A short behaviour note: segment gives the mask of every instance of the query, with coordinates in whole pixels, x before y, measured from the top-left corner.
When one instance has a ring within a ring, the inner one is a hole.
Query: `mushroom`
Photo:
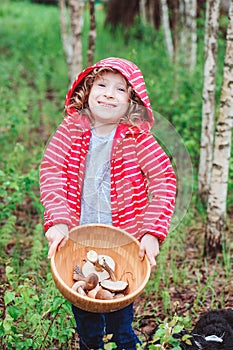
[[[99,280],[101,281],[110,277],[109,271],[113,271],[114,271],[115,267],[115,263],[113,259],[109,256],[105,255],[98,255],[96,251],[92,250],[91,250],[87,252],[87,261],[83,264],[81,273],[85,276],[87,276],[91,273],[95,273],[99,276]],[[109,265],[109,270],[108,272],[105,268],[107,263],[108,267]],[[105,262],[105,264],[103,264],[103,259]]]
[[[100,285],[99,284],[93,289],[88,291],[87,296],[94,299],[96,298],[96,295],[99,290],[100,289],[101,289]]]
[[[95,298],[97,299],[104,300],[112,300],[114,298],[114,294],[107,290],[105,290],[101,288],[100,288],[96,294]]]
[[[114,271],[108,263],[105,257],[103,256],[102,255],[99,259],[99,264],[104,270],[108,272],[111,280],[115,281],[117,280],[115,276]]]
[[[72,287],[72,290],[76,291],[77,293],[81,295],[86,296],[86,294],[84,290],[85,282],[86,281],[78,281],[74,283]]]
[[[78,291],[83,295],[87,295],[93,298],[105,300],[110,300],[114,298],[123,297],[128,286],[128,282],[122,281],[117,279],[114,273],[115,263],[113,259],[107,255],[99,255],[95,250],[91,250],[87,252],[87,260],[81,269],[78,264],[74,268],[73,275],[73,279],[77,281],[72,288]],[[77,282],[82,282],[80,284]]]
[[[87,252],[86,257],[87,255],[87,260],[91,262],[91,263],[95,265],[96,264],[98,264],[98,255],[96,251],[92,250],[91,250]]]
[[[79,282],[83,282],[82,287],[82,288],[85,292],[93,289],[98,285],[99,279],[98,275],[95,273],[91,273],[86,277],[83,275],[78,265],[75,265],[73,275],[73,279]],[[76,285],[75,283],[73,287]]]
[[[114,299],[124,298],[126,296],[122,293],[117,293],[114,295]]]
[[[96,252],[94,252],[95,254],[92,253],[92,257],[94,257],[94,261],[95,263],[97,262],[99,267],[100,266],[103,267],[104,270],[107,271],[110,277],[110,281],[109,279],[105,279],[100,282],[100,283],[103,288],[115,293],[124,291],[128,286],[128,283],[124,281],[118,280],[117,279],[112,268],[109,266],[107,261],[106,260],[105,256],[98,256]]]
[[[101,286],[101,287],[105,289],[115,293],[119,292],[123,292],[128,286],[128,283],[124,281],[116,280],[105,280],[100,282]]]
[[[115,293],[124,291],[128,286],[128,283],[124,281],[118,280],[117,279],[114,273],[115,263],[114,264],[114,265],[111,263],[112,266],[108,263],[112,261],[108,259],[111,258],[105,255],[98,255],[96,251],[92,250],[90,250],[87,254],[87,256],[88,262],[92,264],[100,270],[102,268],[104,271],[100,273],[107,272],[110,279],[110,281],[106,275],[106,278],[102,278],[100,281],[100,284],[103,288]]]

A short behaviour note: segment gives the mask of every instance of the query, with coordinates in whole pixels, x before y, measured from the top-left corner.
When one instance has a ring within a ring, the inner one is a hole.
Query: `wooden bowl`
[[[51,269],[54,281],[61,294],[74,305],[84,310],[98,313],[115,311],[124,308],[134,301],[143,291],[150,277],[150,265],[146,256],[142,262],[138,259],[139,249],[139,244],[136,239],[124,231],[115,227],[101,224],[88,224],[76,228],[71,231],[66,245],[55,253],[51,259]],[[99,254],[109,255],[116,263],[115,272],[117,279],[126,280],[129,284],[127,294],[117,299],[109,300],[102,300],[91,298],[87,296],[83,296],[79,294],[71,288],[74,283],[73,276],[73,269],[76,264],[82,266],[84,260],[89,250],[94,250]]]

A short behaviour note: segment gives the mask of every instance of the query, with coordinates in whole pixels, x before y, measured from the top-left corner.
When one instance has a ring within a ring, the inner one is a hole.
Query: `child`
[[[45,208],[45,229],[49,247],[48,258],[52,256],[56,249],[60,249],[66,243],[69,231],[72,227],[89,223],[102,223],[119,227],[136,237],[140,242],[139,257],[141,261],[146,253],[152,267],[156,265],[156,257],[159,253],[159,246],[164,240],[168,232],[171,217],[173,213],[176,188],[175,176],[169,159],[151,134],[150,129],[153,124],[153,116],[143,77],[138,67],[131,62],[118,58],[107,58],[86,69],[78,75],[67,95],[65,105],[66,115],[49,144],[41,164],[41,200]],[[132,329],[133,313],[133,303],[122,310],[104,314],[86,312],[73,306],[80,342],[80,349],[102,349],[104,331],[108,334],[113,334],[111,341],[116,343],[118,349],[133,350],[140,341]]]

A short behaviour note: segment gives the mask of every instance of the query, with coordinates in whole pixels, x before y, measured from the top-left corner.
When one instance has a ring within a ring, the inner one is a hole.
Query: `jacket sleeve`
[[[149,193],[148,194],[148,203],[144,215],[143,225],[140,234],[141,238],[145,233],[149,233],[157,237],[161,243],[167,236],[170,225],[171,218],[174,210],[176,191],[176,177],[170,161],[168,157],[158,143],[150,133],[144,133],[139,136],[137,146],[137,153],[139,164],[143,173],[147,180]]]
[[[60,223],[70,225],[70,211],[67,199],[67,163],[71,146],[71,138],[70,123],[65,119],[61,124],[55,133],[48,145],[41,163],[40,172],[40,181],[41,201],[45,209],[45,222],[44,227],[46,232],[50,226]]]

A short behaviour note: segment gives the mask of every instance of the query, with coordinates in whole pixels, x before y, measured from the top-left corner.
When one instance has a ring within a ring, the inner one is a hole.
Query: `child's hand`
[[[58,246],[59,249],[63,247],[67,241],[69,232],[68,227],[66,224],[58,224],[49,228],[45,236],[48,242],[49,247],[48,258],[51,258]]]
[[[159,243],[157,237],[154,236],[150,234],[145,234],[142,239],[140,245],[139,257],[142,261],[146,253],[149,260],[151,267],[157,266],[156,265],[156,258],[159,253]]]

